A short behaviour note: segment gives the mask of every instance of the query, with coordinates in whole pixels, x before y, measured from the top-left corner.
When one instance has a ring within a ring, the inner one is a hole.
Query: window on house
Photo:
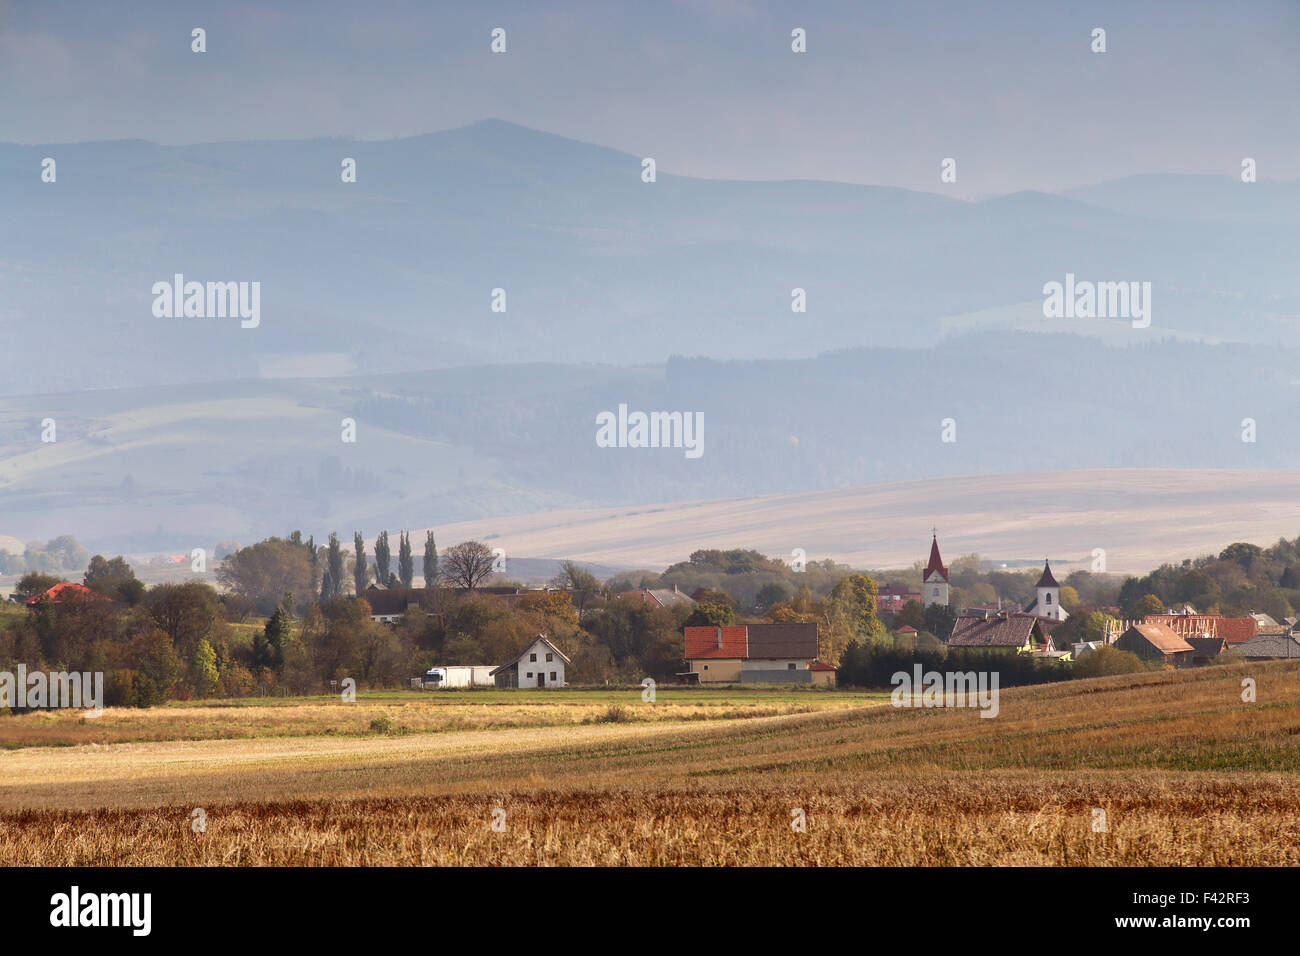
[[[533,673],[531,672],[526,672],[526,677],[531,679],[533,677]]]
[[[553,682],[557,680],[557,672],[553,671],[551,672],[550,673],[550,678]]]
[[[792,662],[791,662],[787,664],[787,669],[790,670],[795,670],[796,668],[796,664]]]
[[[553,662],[553,654],[551,653],[547,653],[546,656],[546,662]]]
[[[529,657],[530,662],[536,662],[537,660],[537,656],[535,653],[531,654],[530,655],[530,659]]]
[[[709,665],[705,664],[707,665],[703,665],[703,670],[707,670],[709,669]]]

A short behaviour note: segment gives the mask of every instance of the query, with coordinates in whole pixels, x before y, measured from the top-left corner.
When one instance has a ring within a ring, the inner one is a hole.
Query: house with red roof
[[[685,658],[689,669],[681,677],[696,682],[767,683],[810,683],[814,681],[810,667],[818,658],[818,626],[814,623],[760,623],[748,625],[714,626],[692,626],[684,628]]]
[[[100,594],[81,584],[67,582],[63,582],[27,599],[24,603],[29,607],[33,608],[46,605],[92,601],[112,601],[107,596]]]

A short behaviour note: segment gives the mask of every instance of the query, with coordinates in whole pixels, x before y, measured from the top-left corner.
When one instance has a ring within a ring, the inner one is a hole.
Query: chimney
[[[722,646],[722,636],[723,630],[721,626],[716,626],[716,643],[717,649],[721,650]]]

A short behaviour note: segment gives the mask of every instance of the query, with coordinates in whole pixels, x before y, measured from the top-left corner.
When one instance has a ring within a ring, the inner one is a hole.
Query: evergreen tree
[[[314,535],[309,537],[306,547],[310,556],[311,566],[311,587],[313,592],[315,591],[319,580],[319,555],[316,547],[314,543]]]
[[[355,592],[359,597],[365,591],[368,579],[367,557],[362,532],[354,532],[354,546],[355,556],[354,579]]]
[[[390,582],[390,571],[391,553],[387,531],[383,530],[377,537],[375,547],[376,569],[377,581],[382,586],[387,587]]]
[[[408,533],[402,531],[399,543],[399,573],[402,586],[409,589],[412,585],[414,572],[413,556]]]
[[[343,587],[344,567],[343,554],[337,533],[330,532],[327,557],[327,572],[330,584],[328,597],[336,597],[341,595]]]
[[[266,623],[264,630],[264,640],[266,648],[266,660],[257,662],[262,666],[280,667],[284,659],[284,649],[290,638],[292,623],[290,616],[283,605],[275,610]]]
[[[438,576],[438,559],[433,531],[429,530],[426,534],[423,562],[423,574],[426,588],[433,588]]]

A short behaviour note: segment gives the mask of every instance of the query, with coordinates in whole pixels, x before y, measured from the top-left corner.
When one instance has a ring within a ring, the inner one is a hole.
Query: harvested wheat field
[[[1277,662],[1125,676],[1002,691],[999,716],[987,720],[971,709],[892,709],[875,696],[844,694],[851,706],[735,717],[742,690],[730,690],[725,719],[659,719],[332,737],[315,734],[67,746],[27,746],[0,754],[0,852],[14,864],[374,865],[621,864],[847,864],[1294,865],[1300,863],[1300,826],[1292,810],[1300,801],[1300,663]],[[631,691],[601,691],[607,704],[654,708]],[[1257,703],[1242,702],[1244,677],[1257,681]],[[193,832],[194,810],[202,809],[206,830]]]

